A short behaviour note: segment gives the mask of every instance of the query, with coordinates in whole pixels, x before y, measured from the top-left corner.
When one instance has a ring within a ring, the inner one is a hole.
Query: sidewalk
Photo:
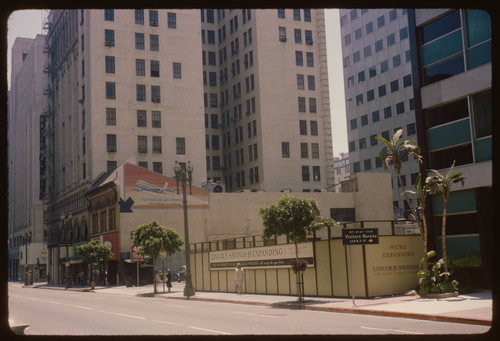
[[[174,282],[171,292],[163,292],[163,283],[157,284],[157,294],[153,293],[153,284],[137,287],[113,286],[96,286],[94,292],[110,294],[129,295],[147,297],[159,297],[167,299],[185,299],[212,302],[221,302],[270,306],[276,308],[302,309],[346,313],[363,314],[420,319],[449,322],[476,324],[490,326],[492,322],[492,291],[487,291],[447,298],[435,299],[422,299],[418,295],[410,296],[401,295],[397,296],[369,298],[356,298],[354,307],[352,298],[305,297],[303,302],[298,302],[296,296],[252,294],[242,294],[218,292],[196,292],[195,296],[187,298],[183,296],[184,283]],[[83,291],[92,292],[88,286],[77,286],[67,289],[62,285],[48,285],[44,283],[35,283],[32,287],[49,289]]]

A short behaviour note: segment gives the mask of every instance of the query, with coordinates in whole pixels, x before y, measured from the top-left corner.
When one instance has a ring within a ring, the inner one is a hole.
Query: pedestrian
[[[166,278],[167,278],[167,282],[168,292],[171,292],[172,282],[171,283],[172,279],[172,276],[170,270],[171,269],[167,269]]]
[[[238,263],[236,267],[234,277],[237,294],[242,294],[242,287],[243,283],[244,271],[242,268],[240,263]]]

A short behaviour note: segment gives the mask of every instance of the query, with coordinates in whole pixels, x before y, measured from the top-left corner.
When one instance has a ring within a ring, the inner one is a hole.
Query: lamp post
[[[62,228],[66,229],[65,238],[64,243],[65,241],[66,247],[66,252],[65,273],[65,277],[66,279],[65,284],[65,288],[71,288],[70,274],[69,271],[69,248],[68,237],[69,229],[64,225],[71,224],[72,215],[70,212],[69,214],[66,221],[66,215],[63,213],[61,213],[60,217],[62,224]]]
[[[173,168],[177,185],[177,194],[179,194],[179,183],[181,183],[183,195],[184,226],[185,244],[186,272],[185,276],[186,282],[184,290],[184,296],[195,296],[195,291],[192,282],[190,266],[190,252],[189,239],[188,220],[187,209],[186,186],[189,182],[190,194],[192,194],[192,187],[191,189],[193,167],[189,160],[185,170],[176,160]]]

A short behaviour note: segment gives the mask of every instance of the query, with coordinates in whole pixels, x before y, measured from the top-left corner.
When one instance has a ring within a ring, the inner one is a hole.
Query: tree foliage
[[[317,202],[313,199],[308,199],[300,198],[289,195],[283,195],[276,204],[272,204],[265,208],[259,208],[258,212],[261,217],[265,228],[262,234],[263,238],[271,238],[277,235],[287,235],[292,242],[297,243],[302,242],[307,240],[307,235],[324,227],[329,226],[333,226],[336,224],[333,219],[321,217]]]
[[[113,255],[109,247],[101,243],[97,240],[91,240],[90,242],[77,246],[76,250],[75,250],[77,254],[81,255],[84,263],[92,264],[97,262],[101,260],[105,260],[110,259]]]
[[[144,255],[150,255],[155,261],[158,256],[163,246],[168,256],[180,250],[184,243],[182,239],[175,229],[162,226],[155,221],[139,226],[134,233],[133,244],[139,246],[140,246],[138,253]]]

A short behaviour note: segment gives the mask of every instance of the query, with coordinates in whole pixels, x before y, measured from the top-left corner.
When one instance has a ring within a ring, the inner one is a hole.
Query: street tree
[[[258,209],[258,213],[262,218],[264,228],[262,236],[265,240],[276,236],[283,235],[287,236],[295,245],[296,266],[297,268],[297,284],[298,300],[303,301],[300,282],[300,271],[298,271],[299,264],[298,253],[298,244],[307,241],[307,236],[314,232],[329,226],[331,227],[337,224],[333,219],[321,217],[317,202],[313,199],[300,198],[289,195],[283,195],[276,204],[272,204],[267,207]]]
[[[180,250],[184,242],[175,229],[168,227],[161,226],[157,221],[153,221],[153,222],[139,226],[134,233],[133,244],[139,246],[138,254],[147,255],[151,256],[153,260],[154,270],[154,293],[157,293],[156,278],[156,264],[160,251],[165,251],[168,256]]]
[[[99,240],[92,240],[87,243],[77,246],[75,252],[83,257],[82,263],[90,264],[91,280],[93,283],[94,281],[93,263],[100,263],[101,260],[107,260],[113,257],[111,250],[108,246],[99,242]]]
[[[447,275],[448,272],[446,238],[447,207],[448,202],[451,189],[454,184],[461,183],[464,187],[465,177],[461,171],[453,172],[455,161],[454,161],[447,174],[443,176],[439,171],[432,169],[429,170],[435,174],[427,178],[427,182],[432,192],[437,197],[441,197],[443,201],[442,227],[441,241],[442,239],[442,252],[444,271]]]

